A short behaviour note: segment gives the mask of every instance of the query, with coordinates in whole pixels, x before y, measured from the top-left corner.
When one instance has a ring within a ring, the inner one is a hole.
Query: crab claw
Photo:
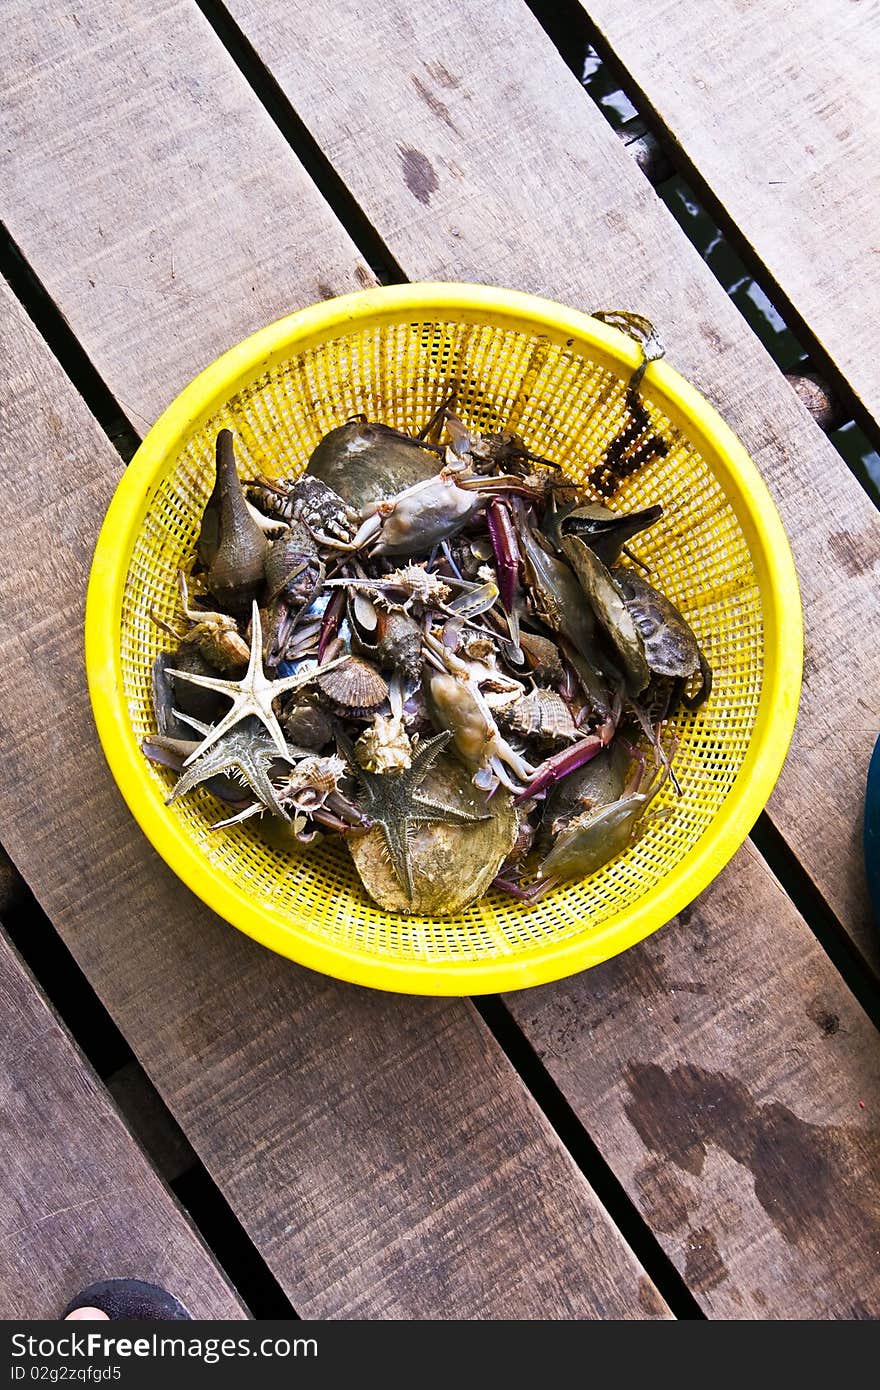
[[[581,767],[598,755],[605,745],[600,735],[589,735],[561,752],[550,757],[540,764],[525,787],[514,799],[514,804],[518,805],[530,798],[538,796],[565,776]]]

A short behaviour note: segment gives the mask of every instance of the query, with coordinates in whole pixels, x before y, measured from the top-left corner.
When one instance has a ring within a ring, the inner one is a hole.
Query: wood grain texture
[[[720,1318],[837,1318],[880,1317],[880,1051],[873,1027],[753,848],[747,844],[715,883],[670,926],[627,954],[557,986],[508,996],[508,1007],[708,1314]]]
[[[664,1304],[469,1003],[389,996],[337,984],[271,954],[215,917],[184,889],[153,852],[125,809],[103,762],[89,711],[81,646],[86,578],[100,521],[120,471],[120,462],[15,302],[3,295],[0,338],[7,368],[7,388],[0,402],[0,475],[7,511],[0,539],[0,757],[0,836],[299,1313],[314,1317],[643,1317],[645,1289],[655,1316],[665,1316]]]
[[[669,132],[710,187],[786,297],[847,380],[867,411],[880,421],[880,370],[876,350],[876,321],[880,306],[880,206],[878,202],[877,134],[880,129],[880,3],[876,0],[797,0],[715,0],[700,12],[669,0],[638,0],[622,5],[613,0],[590,0],[583,5]]]
[[[587,306],[620,303],[646,311],[662,329],[673,360],[710,396],[746,440],[777,499],[794,546],[803,588],[808,634],[806,686],[796,742],[772,807],[776,822],[866,949],[870,947],[856,839],[865,762],[873,735],[870,691],[880,632],[872,570],[880,554],[876,513],[529,15],[510,0],[464,7],[442,0],[428,10],[376,0],[322,7],[232,0],[238,19],[402,265],[413,278],[446,276],[507,283]],[[578,979],[514,998],[515,1015],[707,1310],[718,1316],[845,1316],[858,1307],[880,1311],[876,1266],[878,1089],[876,1035],[813,937],[748,845],[693,910],[653,941]],[[675,1223],[641,1189],[682,1187]],[[694,1142],[708,1150],[679,1175],[676,1157]],[[792,1189],[795,1216],[778,1211],[781,1188]],[[835,1183],[853,1200],[834,1202]]]
[[[191,0],[99,0],[86,6],[35,6],[28,0],[12,0],[3,8],[4,138],[0,147],[1,217],[137,429],[143,431],[195,373],[250,332],[308,303],[375,282],[364,262]]]
[[[0,1283],[0,1320],[57,1318],[73,1295],[100,1278],[133,1277],[160,1284],[182,1299],[196,1318],[244,1318],[247,1312],[182,1212],[125,1127],[101,1084],[79,1052],[0,930],[0,1009],[4,1023],[0,1043]]]
[[[649,315],[666,343],[670,360],[708,396],[743,439],[766,479],[786,525],[800,577],[806,624],[805,684],[797,733],[769,811],[779,829],[868,959],[880,966],[880,945],[867,908],[860,830],[866,767],[880,721],[877,687],[880,674],[880,517],[555,50],[520,0],[483,0],[467,6],[444,0],[425,8],[396,0],[339,0],[321,7],[299,0],[230,0],[229,7],[408,275],[415,279],[457,279],[499,283],[548,295],[584,309],[625,306]]]

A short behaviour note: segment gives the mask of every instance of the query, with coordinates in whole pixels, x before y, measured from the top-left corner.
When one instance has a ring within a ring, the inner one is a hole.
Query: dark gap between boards
[[[159,1175],[166,1178],[167,1154],[187,1155],[189,1166],[170,1181],[169,1185],[225,1274],[256,1318],[297,1318],[297,1314],[185,1136],[60,936],[17,871],[10,873],[11,862],[2,850],[4,900],[0,905],[4,929],[72,1038],[104,1085],[129,1130]],[[116,1084],[118,1077],[127,1074],[128,1085]],[[132,1071],[136,1073],[136,1085],[130,1085]]]
[[[473,999],[473,1003],[487,1027],[591,1187],[597,1197],[676,1318],[686,1320],[703,1320],[705,1315],[684,1280],[530,1043],[518,1026],[500,996],[484,995]]]
[[[381,284],[406,283],[407,277],[358,202],[310,132],[249,40],[225,7],[216,0],[196,0],[196,4],[266,111]]]
[[[830,359],[687,156],[577,0],[526,0],[530,10],[609,124],[633,149],[637,164],[784,375],[820,375],[837,401],[837,418],[822,426],[835,448],[875,504],[880,505],[880,426],[867,414],[836,365]],[[642,129],[654,148],[643,148]],[[629,126],[637,133],[630,139]]]

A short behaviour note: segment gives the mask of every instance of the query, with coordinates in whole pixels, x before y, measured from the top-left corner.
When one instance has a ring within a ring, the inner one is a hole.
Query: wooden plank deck
[[[299,1313],[315,1317],[622,1317],[664,1313],[663,1302],[468,1002],[397,999],[338,984],[272,956],[201,907],[154,854],[122,804],[95,738],[85,682],[81,641],[86,583],[94,542],[122,465],[18,306],[3,293],[0,335],[11,390],[0,406],[0,469],[9,502],[0,548],[0,756],[11,773],[0,793],[0,836]]]
[[[4,1022],[0,1051],[0,1102],[3,1114],[0,1147],[0,1320],[57,1318],[72,1296],[100,1278],[131,1277],[156,1282],[176,1294],[198,1318],[243,1318],[246,1310],[172,1197],[131,1138],[98,1080],[79,1054],[0,929],[0,1006]]]
[[[863,310],[880,299],[880,209],[878,205],[877,135],[880,130],[880,91],[875,77],[880,63],[880,3],[830,4],[825,0],[764,0],[758,7],[735,0],[713,0],[710,18],[669,0],[636,0],[623,6],[612,0],[588,0],[585,9],[665,127],[718,200],[791,305],[874,420],[880,422],[880,380],[873,315]]]
[[[808,667],[798,733],[771,810],[788,841],[804,846],[807,821],[813,838],[801,861],[840,906],[839,877],[848,875],[849,921],[867,922],[855,834],[870,739],[858,688],[842,691],[841,646],[849,648],[844,666],[874,668],[880,624],[870,570],[880,556],[880,522],[834,450],[802,408],[522,5],[494,3],[466,16],[452,0],[439,0],[429,14],[374,0],[327,9],[233,0],[232,7],[259,53],[337,169],[342,172],[396,259],[412,278],[442,278],[452,257],[463,278],[507,282],[587,307],[605,302],[636,304],[661,324],[673,359],[714,399],[749,444],[781,508],[798,560],[808,634]],[[830,1057],[810,1017],[821,997],[838,998],[836,974],[755,856],[744,849],[691,916],[711,942],[694,973],[694,942],[689,929],[667,928],[659,948],[666,967],[656,978],[674,1013],[689,984],[710,1001],[706,1024],[730,1079],[761,1096],[798,1103],[790,1087],[793,1055],[807,1096],[835,1073],[834,1088],[856,1126],[848,1162],[863,1170],[867,1127],[854,1098],[877,1093],[873,1030],[859,1010],[850,1053]],[[566,1066],[550,1066],[569,1095],[619,1176],[626,1171],[633,1198],[640,1197],[634,1175],[646,1161],[632,1114],[627,1067],[643,1055],[639,1018],[646,947],[584,978],[579,998],[588,1017],[597,977],[613,973],[632,1002],[629,1030],[616,1009],[608,1028],[611,1057],[598,1073],[591,1065],[595,1038],[576,1027],[565,1039]],[[781,1314],[814,1316],[859,1297],[870,1245],[820,1293],[813,1284],[811,1255],[778,1234],[771,1214],[753,1203],[747,1227],[758,1242],[784,1242],[780,1258],[771,1264],[771,1297]],[[740,1163],[734,1155],[721,1151],[709,1182],[697,1182],[699,1215],[692,1224],[724,1249],[731,1206],[740,1204]],[[863,566],[835,562],[831,520],[816,511],[811,473],[820,469],[838,487]],[[735,1247],[715,1285],[697,1291],[722,1315],[733,1316],[750,1299],[748,1260],[739,1266]],[[542,1057],[555,1058],[553,1007],[531,1008],[525,995],[515,1014]],[[839,749],[822,734],[830,700],[849,706],[842,719],[853,764],[838,776]],[[417,149],[437,183],[422,199],[413,190],[401,148]],[[696,1122],[686,1105],[670,1115],[670,1150]],[[755,1149],[756,1183],[776,1164],[770,1133]],[[770,1046],[761,1048],[738,1016],[744,997]],[[687,1231],[666,1242],[684,1272],[688,1253]],[[356,46],[366,41],[375,58],[368,74],[355,71]],[[571,997],[566,984],[536,992],[541,1001]],[[680,1056],[691,1055],[676,1024],[670,1032]],[[341,66],[352,75],[340,93],[333,77]],[[587,1075],[594,1075],[598,1089],[584,1105]],[[754,1124],[767,1125],[773,1114],[754,1110]],[[861,1243],[861,1221],[850,1226],[850,1240]],[[692,1040],[697,1054],[708,1045],[697,1030]],[[810,1221],[818,1244],[821,1221],[815,1212]],[[807,799],[816,778],[824,785]]]
[[[11,774],[0,791],[0,835],[298,1312],[317,1317],[668,1317],[664,1300],[470,1004],[390,998],[328,982],[268,955],[197,905],[153,854],[123,807],[100,757],[85,694],[79,633],[91,547],[121,464],[39,335],[7,294],[0,301],[11,382],[0,402],[0,460],[10,516],[0,544],[0,754]],[[394,0],[335,0],[328,5],[230,0],[229,10],[406,275],[509,283],[587,308],[623,303],[655,318],[674,362],[711,398],[746,442],[774,493],[795,550],[808,628],[805,691],[793,749],[769,810],[774,824],[867,960],[880,960],[866,904],[858,838],[863,776],[878,714],[866,694],[878,672],[877,515],[520,0],[439,1],[429,11]],[[508,1009],[705,1312],[720,1317],[848,1317],[880,1314],[879,1070],[875,1030],[754,847],[746,845],[708,892],[659,936],[583,977],[508,998]],[[193,2],[103,0],[82,17],[53,9],[48,22],[15,0],[5,30],[12,136],[0,156],[6,225],[135,427],[143,429],[197,368],[261,323],[315,298],[374,282],[371,270]]]

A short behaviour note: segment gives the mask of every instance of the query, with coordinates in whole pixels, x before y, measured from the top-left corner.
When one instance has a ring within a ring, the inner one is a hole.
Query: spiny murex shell
[[[461,827],[437,821],[414,826],[408,844],[413,876],[413,900],[409,901],[389,859],[382,829],[375,827],[363,835],[353,836],[346,840],[354,863],[368,893],[384,910],[432,916],[456,914],[483,896],[516,841],[519,817],[510,800],[499,791],[489,800],[472,785],[468,772],[450,755],[443,753],[427,774],[420,788],[423,793],[455,809],[488,818]]]

